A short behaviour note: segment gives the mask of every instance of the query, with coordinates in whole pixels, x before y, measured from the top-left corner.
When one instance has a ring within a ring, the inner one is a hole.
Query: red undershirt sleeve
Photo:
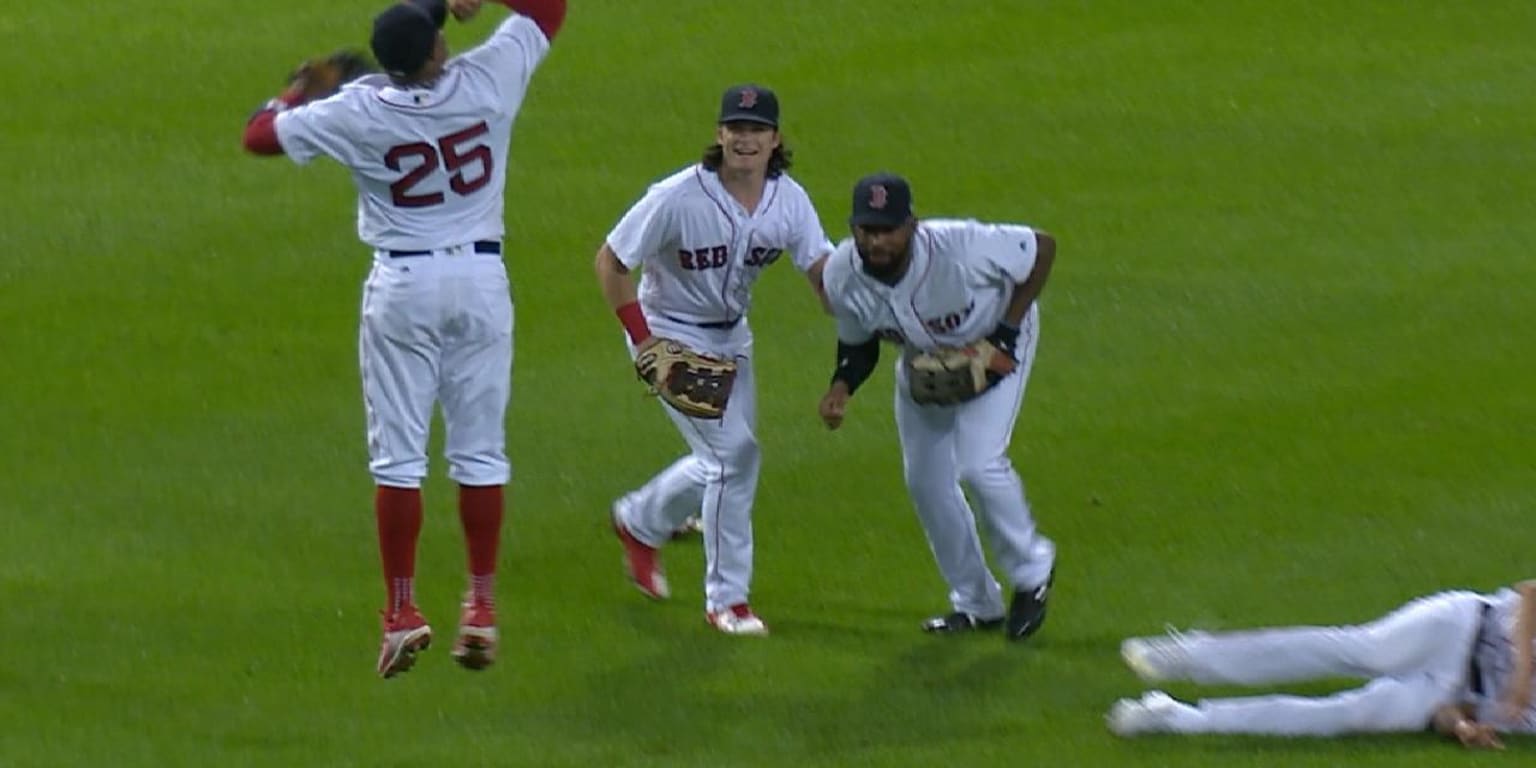
[[[541,30],[547,39],[553,41],[562,25],[567,11],[567,0],[498,0],[504,5],[517,13],[529,17]]]
[[[271,100],[248,120],[243,133],[242,144],[247,151],[255,155],[266,156],[282,155],[283,151],[275,130],[275,118],[277,113],[302,103],[302,93],[291,88],[278,97]]]

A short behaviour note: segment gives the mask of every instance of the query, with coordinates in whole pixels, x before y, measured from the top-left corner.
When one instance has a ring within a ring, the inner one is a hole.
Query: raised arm
[[[278,112],[297,106],[302,103],[302,89],[290,87],[281,94],[271,100],[249,118],[242,135],[242,144],[247,152],[260,156],[278,156],[283,154],[283,149],[278,139],[274,123]]]
[[[511,10],[532,20],[550,41],[554,40],[562,25],[567,11],[567,0],[497,0]]]
[[[316,57],[304,63],[290,78],[289,84],[280,95],[270,100],[249,118],[242,136],[242,144],[247,151],[255,155],[272,156],[285,154],[279,141],[275,125],[278,113],[335,94],[343,84],[366,74],[372,70],[372,65],[364,55],[353,51],[342,50],[324,57]]]

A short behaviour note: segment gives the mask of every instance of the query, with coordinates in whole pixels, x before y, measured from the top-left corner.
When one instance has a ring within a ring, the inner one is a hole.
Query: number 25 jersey
[[[513,124],[532,75],[549,50],[549,41],[531,19],[517,14],[505,19],[486,42],[447,62],[444,73],[428,87],[399,88],[384,75],[371,75],[344,86],[335,96],[279,113],[274,124],[283,152],[300,165],[324,154],[349,168],[358,190],[358,238],[367,245],[384,250],[432,249],[479,240],[500,239],[505,232],[503,200],[508,149]]]

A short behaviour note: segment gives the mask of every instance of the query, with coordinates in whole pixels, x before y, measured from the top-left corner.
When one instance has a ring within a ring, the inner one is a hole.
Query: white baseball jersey
[[[1036,347],[1038,310],[1032,305],[1021,326],[1016,371],[978,398],[954,407],[920,406],[908,398],[904,366],[897,360],[896,419],[908,489],[939,569],[949,586],[953,610],[988,619],[1004,615],[1004,592],[985,561],[977,529],[980,524],[1013,590],[1031,590],[1047,582],[1054,564],[1055,544],[1038,532],[1021,481],[1006,453],[1023,398]],[[835,315],[839,341],[859,345],[875,337],[904,346],[903,356],[943,346],[960,347],[988,335],[1003,318],[1016,286],[1034,270],[1038,244],[1034,230],[1025,226],[980,223],[972,220],[922,219],[912,235],[908,270],[894,287],[865,274],[853,240],[845,239],[825,264],[823,286]],[[968,485],[974,510],[959,485]]]
[[[625,214],[606,239],[610,248],[629,270],[644,266],[639,289],[640,303],[647,315],[659,315],[687,323],[733,322],[747,313],[751,299],[751,288],[763,271],[787,252],[798,269],[804,272],[832,248],[805,190],[786,174],[769,180],[756,211],[749,213],[726,191],[717,175],[696,163],[651,186],[644,197]]]
[[[750,213],[726,191],[716,173],[694,164],[651,186],[607,236],[607,245],[629,270],[642,269],[639,293],[640,304],[655,332],[708,353],[735,359],[737,375],[724,416],[716,421],[692,419],[671,408],[665,409],[689,445],[692,454],[676,462],[616,503],[617,513],[642,541],[658,544],[668,538],[688,514],[699,514],[705,531],[705,608],[714,613],[748,601],[753,562],[752,512],[762,456],[756,435],[756,397],[751,328],[742,319],[750,307],[751,288],[763,271],[788,252],[796,267],[804,272],[832,248],[804,189],[786,175],[768,181],[756,210]],[[725,327],[702,328],[701,324],[720,324]]]
[[[986,336],[1002,321],[1016,284],[1025,280],[1034,268],[1038,243],[1033,228],[1021,225],[983,223],[973,220],[927,219],[919,222],[911,241],[911,260],[906,275],[892,287],[864,273],[853,239],[845,239],[829,259],[823,274],[824,287],[836,315],[839,340],[852,344],[865,343],[873,336],[905,346],[908,351],[964,346]]]
[[[358,236],[362,242],[382,250],[425,250],[504,236],[503,192],[510,134],[533,71],[546,55],[550,42],[529,18],[513,14],[483,44],[447,62],[444,74],[429,87],[397,87],[384,75],[371,75],[344,86],[336,96],[279,113],[274,127],[285,154],[301,165],[322,154],[350,168],[358,190]]]

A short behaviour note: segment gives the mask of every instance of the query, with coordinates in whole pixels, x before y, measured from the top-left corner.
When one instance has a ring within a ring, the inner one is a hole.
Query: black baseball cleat
[[[1004,621],[1002,617],[986,619],[963,612],[956,611],[946,615],[930,618],[923,623],[922,627],[925,632],[932,633],[955,633],[996,630],[1003,625]]]
[[[1031,589],[1020,589],[1015,592],[1010,604],[1005,632],[1008,641],[1023,641],[1038,631],[1045,621],[1050,590],[1054,581],[1054,568],[1041,586]]]

